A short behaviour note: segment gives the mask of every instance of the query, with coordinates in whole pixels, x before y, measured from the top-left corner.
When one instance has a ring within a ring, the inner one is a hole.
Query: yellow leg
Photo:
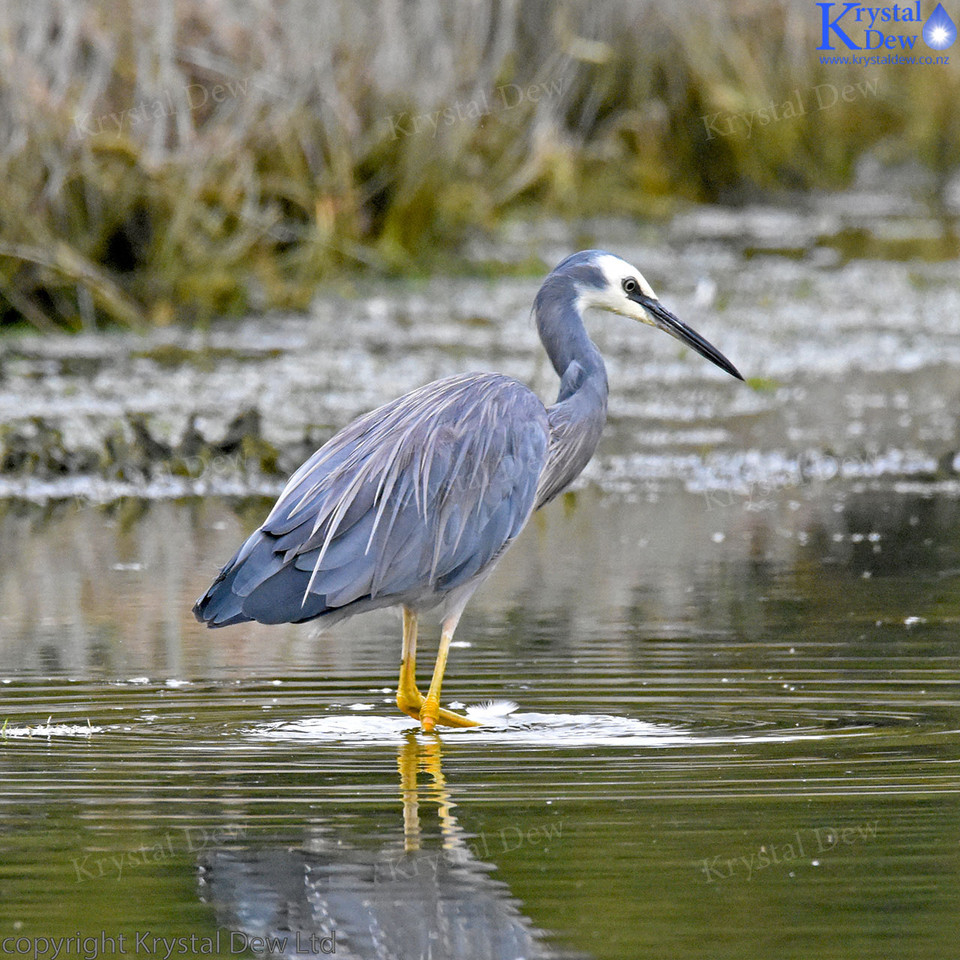
[[[436,683],[436,707],[430,711],[425,720],[420,713],[425,701],[416,685],[415,672],[417,632],[417,614],[403,607],[403,642],[400,673],[397,695],[397,704],[400,710],[412,717],[421,721],[424,730],[432,731],[437,723],[448,726],[461,727],[477,726],[479,723],[448,710],[439,707],[439,684],[437,680],[437,669],[440,669],[441,680],[447,657],[447,650],[456,625],[456,619],[448,631],[446,622],[441,640],[441,648],[430,689],[431,694]]]
[[[416,686],[415,672],[416,668],[417,614],[403,606],[403,641],[400,674],[397,693],[397,704],[400,710],[419,721],[419,711],[423,698]]]
[[[439,703],[442,682],[446,667],[449,649],[459,619],[459,615],[449,618],[443,622],[437,658],[428,693],[420,708],[420,720],[424,731],[431,732],[438,722],[451,725],[448,718],[449,712],[440,708]],[[476,726],[480,723],[452,714],[456,719],[455,726]]]

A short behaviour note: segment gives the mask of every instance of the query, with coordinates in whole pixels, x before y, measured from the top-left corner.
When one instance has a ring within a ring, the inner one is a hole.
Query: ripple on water
[[[814,723],[786,728],[779,727],[698,729],[607,714],[515,713],[516,705],[496,703],[467,709],[466,716],[483,721],[481,726],[461,729],[443,727],[435,735],[462,742],[545,748],[638,747],[653,748],[787,743],[876,735],[876,725],[860,717],[848,726]],[[259,741],[324,743],[343,742],[372,745],[396,744],[401,737],[421,731],[418,723],[407,717],[336,715],[257,724],[242,731],[246,738]]]
[[[34,725],[13,725],[5,724],[0,732],[3,738],[78,738],[88,738],[93,735],[104,732],[106,728],[93,725],[49,723]]]
[[[680,728],[615,716],[525,713],[504,718],[502,722],[485,722],[482,726],[462,729],[445,728],[438,734],[444,738],[477,743],[550,748],[597,746],[634,746],[661,747],[674,746],[687,742],[692,734]],[[268,741],[351,742],[375,745],[396,744],[403,735],[420,730],[419,724],[409,718],[366,716],[330,716],[293,721],[262,724],[246,731],[248,738]],[[469,717],[475,712],[467,711]]]

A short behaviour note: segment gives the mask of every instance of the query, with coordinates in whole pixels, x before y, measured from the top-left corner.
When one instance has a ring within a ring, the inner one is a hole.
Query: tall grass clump
[[[356,267],[403,272],[456,262],[458,244],[472,231],[489,229],[514,212],[651,214],[665,210],[675,198],[713,199],[759,191],[842,185],[864,149],[877,149],[892,161],[915,156],[944,176],[959,156],[957,71],[820,66],[817,9],[803,0],[719,0],[715,3],[609,0],[602,5],[524,0],[384,0],[376,5],[346,0],[8,0],[0,6],[0,325],[25,324],[41,330],[90,328],[107,322],[133,327],[273,306],[303,306],[323,279]],[[814,91],[873,79],[875,89],[819,110]],[[744,119],[800,96],[806,113],[747,126]]]

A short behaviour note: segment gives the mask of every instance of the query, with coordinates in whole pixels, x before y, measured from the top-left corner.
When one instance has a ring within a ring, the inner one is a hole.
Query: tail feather
[[[222,627],[250,621],[272,624],[310,620],[330,611],[325,596],[307,590],[311,573],[297,569],[293,564],[283,564],[282,555],[273,552],[273,538],[257,530],[224,567],[205,594],[196,601],[192,611],[197,620],[212,628]]]
[[[242,611],[242,598],[231,590],[239,568],[232,559],[223,569],[208,590],[196,602],[193,608],[193,613],[196,619],[212,628],[226,626],[249,621],[253,619]]]

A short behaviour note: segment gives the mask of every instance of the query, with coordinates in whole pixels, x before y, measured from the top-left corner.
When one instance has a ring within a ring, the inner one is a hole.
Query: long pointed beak
[[[735,366],[708,341],[665,308],[657,299],[649,298],[642,295],[634,298],[647,312],[657,327],[690,347],[728,373],[740,380],[744,379]]]

